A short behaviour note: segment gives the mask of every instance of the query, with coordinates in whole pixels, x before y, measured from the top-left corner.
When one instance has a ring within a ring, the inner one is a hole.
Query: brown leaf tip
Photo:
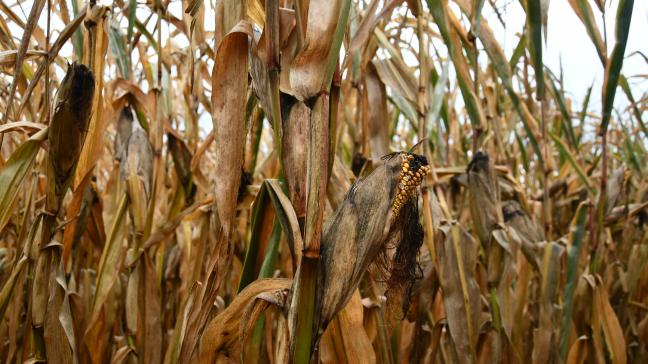
[[[489,159],[488,155],[480,151],[478,151],[475,155],[471,162],[467,165],[467,173],[477,173],[488,170],[489,163]]]
[[[89,114],[95,89],[95,79],[91,70],[83,64],[74,63],[70,65],[72,78],[70,99],[72,104],[72,107],[80,117],[78,121],[87,122],[88,121],[87,116]],[[82,129],[86,129],[86,125],[82,125]]]

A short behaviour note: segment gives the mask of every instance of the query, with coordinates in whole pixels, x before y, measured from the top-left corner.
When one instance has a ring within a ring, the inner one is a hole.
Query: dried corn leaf
[[[606,47],[597,25],[592,9],[588,1],[584,0],[569,0],[570,5],[585,27],[587,32],[595,47],[602,63],[606,64],[607,54]]]
[[[307,100],[315,96],[324,90],[328,90],[335,65],[338,57],[339,49],[346,26],[350,4],[350,0],[313,0],[309,2],[306,29],[304,36],[304,46],[294,58],[291,63],[289,68],[291,94],[301,101]]]
[[[617,11],[615,35],[616,35],[616,42],[609,60],[606,63],[602,97],[602,119],[599,132],[601,134],[606,133],[610,119],[615,97],[617,86],[618,86],[625,54],[626,45],[628,39],[634,0],[620,0]]]
[[[253,305],[258,296],[267,293],[271,294],[288,289],[292,282],[287,279],[262,279],[252,283],[239,293],[229,306],[222,312],[209,322],[201,338],[197,355],[199,362],[204,363],[214,363],[214,359],[222,355],[233,358],[238,358],[240,354],[240,330],[243,316],[250,305]]]
[[[436,22],[446,45],[454,66],[457,73],[457,78],[471,123],[474,127],[483,128],[486,124],[483,110],[475,92],[473,82],[470,77],[467,59],[462,53],[462,45],[456,30],[456,26],[450,27],[451,24],[457,25],[457,19],[453,16],[449,15],[447,0],[435,1],[428,0],[428,6],[432,15]]]
[[[118,208],[115,213],[113,222],[107,238],[99,265],[96,281],[96,292],[89,312],[87,328],[83,338],[85,344],[95,361],[104,354],[99,348],[102,342],[99,338],[105,334],[101,331],[96,329],[102,327],[105,321],[106,310],[103,306],[108,302],[108,297],[115,283],[123,257],[122,255],[124,251],[122,244],[125,216],[127,204],[125,195],[121,200]]]
[[[594,292],[593,313],[595,316],[593,326],[600,324],[603,332],[607,349],[610,355],[610,360],[615,363],[625,364],[627,361],[626,345],[624,335],[619,320],[610,303],[608,296],[607,290],[600,277],[596,278],[597,284]]]
[[[92,100],[92,114],[91,119],[87,127],[87,138],[79,157],[79,161],[74,182],[75,189],[87,174],[92,172],[103,147],[104,137],[104,133],[107,123],[104,117],[104,86],[103,73],[106,63],[105,56],[108,46],[108,39],[106,31],[107,24],[105,18],[108,9],[104,7],[93,8],[89,16],[92,16],[95,23],[95,31],[91,33],[95,36],[91,43],[95,46],[92,52],[95,55],[92,63],[88,62],[90,68],[95,75],[102,75],[101,77],[97,77],[95,91]]]
[[[363,118],[365,118],[365,126],[371,152],[370,155],[373,160],[377,160],[381,157],[389,152],[388,121],[387,94],[385,86],[381,81],[374,65],[370,62],[367,67],[363,103]]]
[[[228,237],[231,233],[241,175],[245,146],[246,127],[245,122],[245,106],[247,98],[248,74],[247,68],[248,52],[248,37],[251,33],[250,25],[243,21],[238,24],[225,36],[218,49],[212,75],[212,117],[215,133],[216,152],[215,175],[215,198],[219,219]]]
[[[536,86],[536,100],[543,100],[545,96],[544,67],[543,60],[542,29],[542,7],[541,0],[527,0],[526,3],[527,25],[529,48],[532,60],[532,64],[535,72]]]
[[[21,144],[12,154],[3,166],[0,175],[0,231],[2,231],[12,215],[16,200],[19,195],[18,191],[30,168],[40,148],[40,146],[48,134],[48,129],[43,129]]]
[[[478,323],[478,314],[480,310],[480,299],[479,290],[476,279],[476,271],[478,244],[461,226],[451,222],[442,222],[436,237],[436,248],[438,260],[435,264],[437,269],[442,290],[443,301],[450,334],[456,351],[454,354],[460,363],[470,363],[475,359],[479,328]]]
[[[365,363],[369,364],[376,363],[376,356],[370,340],[365,331],[363,325],[363,308],[359,291],[356,290],[348,304],[345,307],[335,318],[324,333],[322,339],[322,363]]]

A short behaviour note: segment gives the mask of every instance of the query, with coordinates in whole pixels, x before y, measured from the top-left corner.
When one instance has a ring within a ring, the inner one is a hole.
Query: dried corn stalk
[[[404,153],[394,153],[383,158],[383,162],[377,166],[373,172],[353,185],[324,233],[321,249],[321,268],[316,295],[316,318],[314,332],[314,350],[318,345],[318,341],[331,320],[344,308],[357,288],[368,267],[377,260],[380,254],[385,254],[388,247],[395,248],[395,253],[389,264],[390,275],[388,296],[395,307],[399,306],[404,296],[408,294],[415,280],[421,277],[417,261],[418,251],[423,241],[423,230],[419,223],[416,190],[429,169],[426,159],[422,156]],[[231,331],[223,329],[223,320],[232,320],[233,311],[228,309],[215,318],[208,326],[200,349],[202,361],[209,362],[217,351],[239,353],[240,345]],[[244,297],[251,288],[247,288],[238,297]]]
[[[49,147],[47,197],[45,207],[46,211],[43,215],[40,248],[34,273],[31,314],[33,333],[37,344],[36,349],[37,357],[56,362],[71,362],[75,351],[75,338],[68,325],[71,323],[69,301],[65,299],[67,289],[65,281],[60,281],[64,274],[62,265],[60,244],[53,241],[62,239],[61,231],[55,231],[55,226],[62,201],[72,180],[84,141],[90,116],[95,84],[93,73],[85,66],[74,63],[69,66],[57,94],[56,105],[50,124],[48,138]]]

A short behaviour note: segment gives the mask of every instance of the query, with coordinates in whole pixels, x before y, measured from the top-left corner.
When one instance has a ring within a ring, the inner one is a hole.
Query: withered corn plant
[[[0,361],[10,363],[485,363],[489,362],[578,363],[647,363],[648,359],[648,202],[646,72],[631,75],[622,65],[627,57],[645,58],[645,50],[627,48],[631,21],[641,21],[642,14],[633,14],[634,0],[605,1],[573,0],[562,10],[575,12],[599,57],[576,61],[599,63],[605,76],[602,86],[592,85],[583,100],[574,99],[563,83],[570,75],[545,66],[548,1],[414,0],[216,0],[83,2],[34,0],[0,4]],[[498,37],[502,13],[513,6],[527,15],[512,52],[506,52]],[[615,14],[614,30],[599,25],[609,11]]]

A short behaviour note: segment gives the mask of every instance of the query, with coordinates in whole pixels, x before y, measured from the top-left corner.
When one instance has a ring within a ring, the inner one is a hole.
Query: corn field
[[[548,0],[249,0],[115,1],[108,5],[94,1],[0,1],[0,361],[8,363],[521,363],[647,363],[648,355],[648,91],[639,86],[648,73],[630,75],[623,67],[631,21],[645,21],[646,14],[633,13],[634,0],[568,0],[561,7],[577,16],[599,58],[577,60],[597,64],[604,73],[603,85],[589,87],[584,99],[575,99],[565,88],[563,71],[546,67]],[[503,6],[519,7],[527,17],[512,52],[507,52],[493,29]],[[615,29],[607,29],[596,20],[614,12]]]

